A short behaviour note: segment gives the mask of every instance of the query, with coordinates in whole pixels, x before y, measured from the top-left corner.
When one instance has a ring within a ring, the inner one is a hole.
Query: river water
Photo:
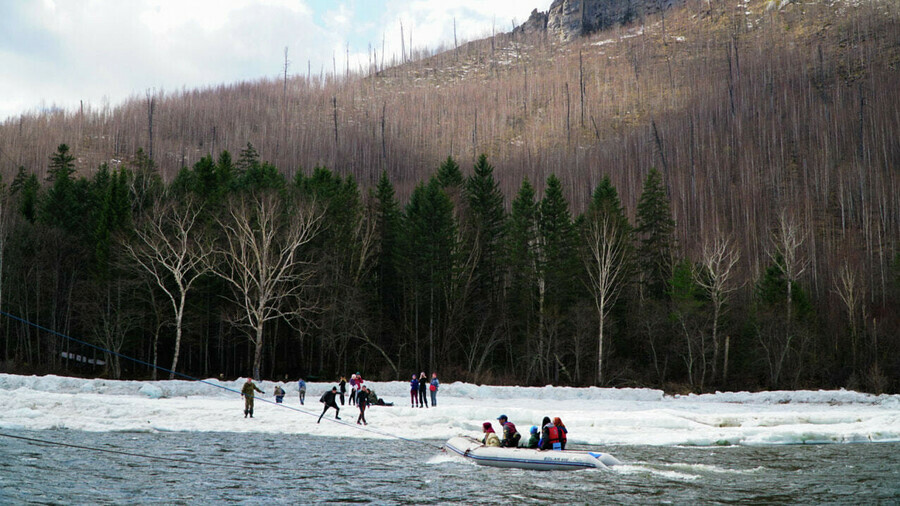
[[[593,470],[545,472],[480,467],[439,451],[440,440],[419,444],[402,441],[242,433],[169,432],[155,433],[83,432],[65,430],[5,431],[0,440],[0,504],[308,504],[329,503],[430,504],[564,503],[571,504],[753,504],[768,503],[815,504],[900,504],[900,443],[769,446],[696,447],[621,446],[603,448],[625,464],[608,470]]]

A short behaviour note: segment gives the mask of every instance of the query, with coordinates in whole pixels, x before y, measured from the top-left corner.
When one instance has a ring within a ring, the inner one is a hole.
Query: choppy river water
[[[431,504],[563,503],[568,504],[753,504],[768,503],[813,504],[900,504],[900,444],[860,444],[710,447],[621,446],[604,448],[626,464],[609,470],[543,472],[480,467],[446,454],[431,446],[400,441],[236,433],[103,433],[52,430],[44,431],[6,431],[0,440],[0,504],[309,504],[330,503]],[[75,447],[86,446],[124,453],[102,452]],[[52,445],[17,438],[53,441]]]

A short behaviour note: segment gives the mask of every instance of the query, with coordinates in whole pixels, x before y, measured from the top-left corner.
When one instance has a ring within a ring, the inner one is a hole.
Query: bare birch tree
[[[208,271],[208,259],[211,251],[198,220],[200,208],[190,200],[184,203],[159,201],[135,228],[136,241],[122,241],[125,251],[150,277],[166,296],[172,307],[175,324],[175,343],[169,379],[174,378],[178,363],[183,332],[183,320],[187,296],[193,284]]]
[[[835,279],[835,286],[834,290],[843,304],[846,312],[851,342],[852,361],[855,372],[860,370],[859,355],[859,321],[865,321],[864,309],[862,303],[865,291],[856,271],[846,263],[841,266]]]
[[[740,259],[740,254],[730,238],[717,234],[714,238],[705,242],[702,249],[702,256],[699,269],[695,271],[695,281],[707,294],[713,306],[712,334],[713,348],[713,357],[712,376],[714,382],[717,376],[717,368],[720,347],[718,334],[719,322],[724,313],[726,304],[731,293],[741,286],[732,282],[735,274],[734,268]],[[727,371],[728,358],[727,351],[724,360],[723,371]]]
[[[800,249],[804,242],[805,235],[800,226],[786,211],[782,211],[779,217],[776,229],[772,239],[772,247],[768,253],[785,280],[785,304],[786,312],[784,333],[783,338],[779,343],[777,338],[773,342],[774,346],[766,346],[770,369],[770,376],[773,384],[778,385],[784,366],[794,346],[795,335],[792,323],[793,319],[793,286],[808,266],[808,259],[801,258]]]
[[[626,260],[626,243],[621,239],[624,231],[618,229],[615,221],[608,216],[600,219],[589,219],[585,234],[587,253],[583,258],[588,277],[588,287],[593,298],[598,320],[598,362],[597,384],[602,386],[604,379],[603,374],[604,326],[607,317],[620,292],[625,280]]]
[[[302,306],[286,311],[286,303],[297,298],[312,277],[310,262],[301,254],[303,248],[316,236],[322,225],[323,215],[313,203],[299,203],[288,211],[283,205],[279,196],[273,193],[262,193],[237,198],[231,201],[224,218],[216,219],[223,232],[223,242],[215,247],[210,268],[232,287],[232,301],[238,306],[240,314],[237,320],[248,329],[248,338],[254,346],[253,377],[259,380],[264,338],[264,327],[266,322],[296,313],[302,313]]]

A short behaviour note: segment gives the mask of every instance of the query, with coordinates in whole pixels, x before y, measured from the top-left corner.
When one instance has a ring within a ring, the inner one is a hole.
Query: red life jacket
[[[566,431],[564,430],[564,426],[557,426],[557,430],[559,437],[560,443],[564,443],[568,440],[567,439]]]
[[[548,440],[551,445],[554,443],[561,443],[560,432],[556,426],[550,424],[548,427]]]

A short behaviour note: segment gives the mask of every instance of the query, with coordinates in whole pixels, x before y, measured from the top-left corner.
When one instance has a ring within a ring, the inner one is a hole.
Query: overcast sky
[[[148,89],[173,90],[277,76],[281,73],[286,46],[292,74],[307,74],[308,61],[315,74],[323,67],[330,73],[333,54],[343,68],[349,44],[351,70],[366,62],[370,44],[380,53],[383,38],[387,55],[400,54],[400,21],[408,41],[411,29],[413,46],[434,48],[443,43],[452,46],[454,17],[459,38],[471,40],[490,34],[493,25],[500,31],[509,31],[513,22],[522,23],[533,9],[546,10],[552,0],[0,0],[0,121],[27,111],[54,106],[75,109],[81,99],[95,106],[114,105],[134,94],[143,95]]]

